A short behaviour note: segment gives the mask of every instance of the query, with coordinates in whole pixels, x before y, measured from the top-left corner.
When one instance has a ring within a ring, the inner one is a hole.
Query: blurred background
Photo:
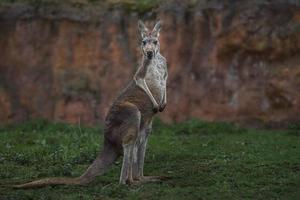
[[[266,125],[273,127],[285,127],[289,122],[300,122],[300,2],[296,0],[189,0],[185,1],[175,0],[160,1],[142,0],[69,0],[65,1],[53,0],[1,0],[0,5],[0,124],[21,122],[39,118],[55,121],[92,125],[103,122],[106,112],[116,96],[131,79],[140,62],[141,56],[139,45],[140,37],[137,27],[137,22],[140,18],[151,28],[158,19],[163,20],[163,27],[160,35],[161,53],[167,58],[169,70],[168,91],[168,104],[166,110],[158,116],[165,122],[178,122],[192,117],[207,121],[230,121],[252,126]]]

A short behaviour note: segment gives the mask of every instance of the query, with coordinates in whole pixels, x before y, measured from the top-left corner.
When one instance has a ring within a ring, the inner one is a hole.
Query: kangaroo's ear
[[[140,31],[142,38],[146,36],[148,31],[148,30],[144,24],[140,19],[138,22],[138,27]]]
[[[160,20],[155,24],[155,25],[153,29],[151,34],[156,37],[159,37],[159,32],[161,28],[161,24],[162,24]]]

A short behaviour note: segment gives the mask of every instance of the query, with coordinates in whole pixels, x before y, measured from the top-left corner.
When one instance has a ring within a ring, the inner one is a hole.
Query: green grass
[[[191,120],[184,123],[168,125],[156,120],[154,124],[154,129],[149,142],[146,156],[145,175],[165,175],[171,178],[161,183],[150,183],[131,187],[117,185],[121,166],[121,160],[117,161],[111,169],[103,176],[99,177],[92,183],[86,186],[59,186],[36,189],[14,190],[5,186],[9,183],[22,182],[42,177],[63,176],[77,176],[82,173],[95,157],[102,144],[102,127],[89,128],[63,124],[55,124],[44,121],[39,121],[13,126],[0,127],[0,200],[11,199],[15,200],[24,199],[132,199],[283,199],[300,199],[300,125],[292,125],[290,129],[285,131],[245,129],[226,123],[207,123],[196,120]]]

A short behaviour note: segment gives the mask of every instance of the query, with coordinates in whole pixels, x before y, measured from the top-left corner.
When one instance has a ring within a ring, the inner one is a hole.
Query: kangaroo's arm
[[[161,112],[165,109],[167,102],[167,90],[165,86],[163,97],[162,100],[162,104],[160,105],[159,110]],[[167,69],[166,72],[164,76],[164,80],[167,81],[168,75]]]
[[[153,107],[154,111],[158,111],[158,105],[153,95],[149,89],[145,80],[146,72],[147,74],[148,68],[149,66],[151,61],[150,61],[147,59],[146,58],[143,62],[142,66],[139,68],[134,76],[134,80],[137,86],[138,86],[142,89],[143,89],[150,99],[153,105]]]
[[[163,99],[163,104],[167,104],[167,91],[166,87],[165,87]],[[164,77],[165,82],[166,81],[167,83],[168,74],[167,70]]]
[[[152,94],[147,85],[144,78],[138,78],[136,79],[135,77],[135,82],[137,86],[138,86],[146,92],[146,93],[149,97],[154,107],[154,109],[158,110],[156,109],[158,109],[158,105]]]

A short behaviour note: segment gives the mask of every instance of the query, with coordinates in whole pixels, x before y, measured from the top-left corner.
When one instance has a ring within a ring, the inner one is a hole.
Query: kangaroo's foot
[[[135,185],[140,185],[140,184],[139,180],[130,178],[125,179],[121,180],[120,180],[119,184],[122,185],[134,186]]]
[[[143,177],[135,178],[134,180],[142,183],[149,182],[161,182],[168,179],[168,177],[164,176],[141,176]]]
[[[163,112],[164,108],[165,110],[166,104],[162,104],[161,106],[160,104],[159,111],[159,112]]]
[[[126,185],[130,186],[139,185],[140,185],[140,182],[136,180],[127,180],[126,183]]]

